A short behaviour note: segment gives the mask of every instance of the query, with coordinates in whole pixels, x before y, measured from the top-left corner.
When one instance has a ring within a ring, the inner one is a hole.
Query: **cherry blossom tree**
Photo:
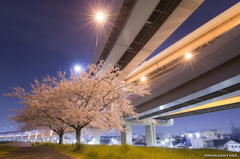
[[[53,96],[54,96],[53,87],[55,85],[52,85],[46,81],[42,83],[35,79],[35,85],[31,84],[32,89],[31,93],[26,93],[23,88],[17,87],[18,88],[13,88],[16,92],[11,93],[13,94],[6,94],[6,96],[9,96],[16,97],[22,100],[22,101],[18,103],[25,105],[24,109],[15,110],[11,110],[14,111],[16,115],[9,115],[10,119],[18,123],[18,129],[25,130],[43,130],[50,129],[55,132],[59,135],[59,143],[62,144],[63,140],[63,136],[66,132],[67,131],[72,131],[74,130],[65,123],[57,119],[57,115],[56,117],[54,114],[56,110],[54,109],[57,108],[56,103],[53,102],[55,101],[51,101]],[[44,77],[42,81],[46,80]]]
[[[73,129],[62,122],[58,120],[53,120],[45,115],[46,114],[41,111],[33,107],[25,107],[27,108],[16,110],[11,110],[14,111],[16,115],[9,115],[10,119],[8,120],[12,120],[18,124],[16,128],[25,131],[36,130],[40,130],[45,131],[46,129],[50,129],[55,132],[59,135],[59,144],[62,144],[63,142],[63,135],[68,131],[73,131]]]
[[[133,94],[143,96],[149,93],[148,86],[143,83],[130,83],[121,81],[117,77],[121,72],[118,68],[110,65],[105,71],[101,72],[99,71],[103,64],[102,60],[98,65],[89,65],[87,71],[75,72],[71,72],[70,76],[66,78],[66,72],[58,72],[58,78],[48,76],[40,82],[35,79],[35,83],[32,87],[32,91],[29,93],[25,93],[24,89],[19,87],[14,88],[16,92],[7,95],[22,99],[22,103],[30,107],[34,107],[44,114],[45,114],[46,118],[63,123],[75,129],[78,144],[80,141],[80,136],[83,129],[87,130],[92,129],[102,131],[112,130],[113,128],[117,128],[117,130],[125,131],[122,125],[125,124],[123,118],[124,115],[136,116],[137,115],[134,111],[134,107],[130,103],[129,96]]]

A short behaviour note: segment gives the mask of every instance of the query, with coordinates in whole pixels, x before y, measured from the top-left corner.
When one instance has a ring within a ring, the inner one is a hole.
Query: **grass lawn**
[[[76,146],[73,146],[69,144],[65,144],[59,145],[61,144],[45,143],[40,143],[42,144],[37,143],[36,146],[47,146],[56,150],[63,153],[73,157],[77,159],[89,159],[87,158],[107,159],[155,159],[153,158],[160,159],[203,159],[205,154],[222,154],[220,155],[234,154],[238,156],[234,158],[240,158],[240,153],[219,150],[213,149],[175,149],[155,147],[144,147],[124,145],[119,146],[119,145],[110,146],[106,145],[90,145],[80,144]],[[227,158],[232,158],[234,157],[224,157]]]
[[[13,151],[19,148],[20,147],[14,146],[9,146],[4,144],[3,146],[1,143],[0,148],[0,157],[5,154],[9,152]]]
[[[13,151],[19,148],[20,147],[13,146],[9,146],[7,145],[14,142],[2,141],[0,143],[0,157],[5,154],[11,151]]]

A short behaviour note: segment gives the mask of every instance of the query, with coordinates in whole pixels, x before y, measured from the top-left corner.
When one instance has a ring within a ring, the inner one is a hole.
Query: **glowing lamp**
[[[81,71],[81,67],[78,65],[77,64],[74,68],[75,71],[77,72]]]
[[[143,81],[146,81],[146,77],[142,77],[141,80],[141,81],[145,82]]]
[[[104,19],[104,15],[102,13],[98,13],[96,16],[96,18],[98,21],[102,21]]]
[[[189,53],[188,53],[185,55],[186,59],[189,59],[193,56]]]

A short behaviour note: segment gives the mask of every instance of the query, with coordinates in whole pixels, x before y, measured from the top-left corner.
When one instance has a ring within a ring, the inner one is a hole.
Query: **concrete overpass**
[[[41,141],[53,141],[51,140],[53,132],[51,131],[40,131],[36,130],[32,131],[27,131],[15,130],[17,131],[0,132],[0,141],[30,141],[34,142],[40,139],[41,137]]]
[[[91,63],[96,64],[100,60],[104,60],[105,62],[104,66],[102,67],[101,71],[105,70],[109,64],[118,65],[123,72],[124,73],[117,78],[124,79],[129,74],[140,64],[153,52],[186,20],[198,7],[204,0],[153,0],[149,1],[143,0],[124,0],[116,2],[122,7],[115,11],[118,12],[118,16],[116,19],[113,27],[106,31],[106,34],[99,43],[92,58]]]
[[[176,43],[160,53],[148,61],[139,66],[148,56],[172,34],[203,1],[190,1],[186,0],[180,1],[155,1],[150,4],[148,2],[139,0],[127,6],[131,6],[125,16],[125,20],[119,17],[117,19],[114,28],[122,24],[117,33],[113,30],[109,33],[109,37],[101,41],[102,43],[97,48],[92,63],[97,63],[98,59],[103,59],[106,63],[101,69],[104,70],[108,64],[118,65],[124,73],[117,78],[130,82],[141,82],[141,77],[147,77],[147,83],[151,85],[150,89],[152,94],[143,98],[135,96],[131,97],[136,112],[139,113],[139,122],[133,117],[126,117],[126,132],[122,132],[122,143],[132,144],[131,125],[141,125],[146,127],[147,146],[156,146],[155,135],[155,125],[162,126],[169,126],[173,125],[173,118],[199,114],[236,108],[240,107],[239,91],[240,87],[240,76],[239,72],[240,58],[240,25],[240,3],[239,3],[196,30]],[[126,6],[127,1],[123,1],[123,8],[120,9],[120,13],[126,13],[124,9]],[[185,55],[190,52],[192,56],[191,60],[186,60]]]
[[[18,130],[14,131],[0,132],[0,141],[16,141],[35,142],[51,142],[58,143],[57,137],[58,139],[59,137],[59,135],[51,130],[33,130],[29,131]],[[66,132],[63,137],[63,143],[75,143],[76,141],[76,134],[75,132],[69,131],[70,132]],[[100,136],[98,135],[94,135],[94,142],[93,140],[92,144],[99,144],[100,138]],[[83,134],[81,134],[81,136],[80,141],[83,142]],[[71,141],[69,138],[69,141],[65,141],[65,137],[71,138]]]
[[[140,77],[147,77],[147,83],[151,84],[150,88],[152,94],[143,98],[135,96],[131,97],[136,112],[139,113],[139,121],[155,119],[159,126],[169,126],[173,124],[173,118],[181,117],[212,112],[229,109],[240,108],[240,102],[240,29],[240,2],[234,6],[171,46],[134,70],[125,80],[129,82],[141,82]],[[148,126],[151,130],[149,133],[146,126],[146,132],[149,136],[149,146],[155,146],[154,135],[154,124]],[[126,139],[131,130],[130,127],[136,121],[134,117],[126,117],[127,125]],[[187,61],[185,54],[190,52],[193,57]],[[124,140],[131,145],[131,138]],[[161,124],[165,121],[165,125]]]
[[[198,84],[194,90],[194,86],[192,83],[190,92],[195,93],[207,89],[211,86],[223,89],[231,85],[220,86],[221,82],[232,81],[238,78],[239,72],[237,68],[232,66],[234,63],[238,63],[237,61],[239,53],[238,49],[239,45],[239,40],[240,32],[239,34],[240,14],[240,3],[239,3],[195,31],[157,55],[145,63],[144,66],[140,66],[125,79],[129,82],[141,82],[140,77],[144,76],[148,79],[147,83],[152,83],[151,87],[152,95],[144,98],[136,97],[131,98],[135,106],[139,106],[144,103],[149,101],[176,88],[181,87],[187,88],[187,82],[191,83],[194,80],[199,80],[202,84],[201,88]],[[173,96],[171,99],[173,101],[189,94],[181,92],[182,95],[170,95]],[[184,55],[190,52],[195,56],[191,60],[187,60]],[[224,70],[228,70],[225,76]],[[212,76],[213,70],[216,75]],[[226,91],[220,95],[227,93]],[[178,103],[182,103],[182,101],[178,101]],[[149,105],[147,109],[151,109]],[[140,112],[140,108],[136,111]]]
[[[105,69],[108,64],[118,65],[124,73],[117,78],[130,82],[141,82],[141,77],[147,77],[147,83],[151,85],[150,89],[152,94],[143,98],[135,96],[131,97],[136,112],[139,113],[139,122],[133,117],[126,117],[126,133],[122,131],[122,143],[132,144],[131,125],[138,125],[146,126],[147,146],[156,146],[155,136],[155,125],[162,126],[169,126],[173,125],[173,118],[224,110],[238,108],[240,101],[239,93],[240,85],[239,81],[240,49],[240,25],[240,3],[239,3],[196,30],[176,43],[160,53],[148,61],[139,66],[148,56],[172,34],[203,1],[190,1],[186,0],[178,1],[153,1],[149,3],[143,0],[138,0],[131,3],[131,5],[126,5],[129,1],[124,1],[114,26],[108,37],[103,39],[96,50],[92,63],[96,63],[100,59],[104,60],[106,64],[102,67],[101,71]],[[186,61],[185,54],[190,53],[194,57]]]

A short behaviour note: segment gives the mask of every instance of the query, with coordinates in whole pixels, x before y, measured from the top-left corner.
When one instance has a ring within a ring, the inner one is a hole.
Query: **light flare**
[[[80,66],[78,65],[77,64],[74,68],[75,71],[78,72],[82,70]]]
[[[141,80],[141,81],[145,82],[143,81],[146,81],[146,77],[142,77]]]
[[[96,14],[96,18],[99,22],[102,21],[103,21],[105,16],[104,17],[103,13],[98,13]]]
[[[190,53],[188,53],[185,55],[186,59],[191,59],[192,58],[192,54]]]

